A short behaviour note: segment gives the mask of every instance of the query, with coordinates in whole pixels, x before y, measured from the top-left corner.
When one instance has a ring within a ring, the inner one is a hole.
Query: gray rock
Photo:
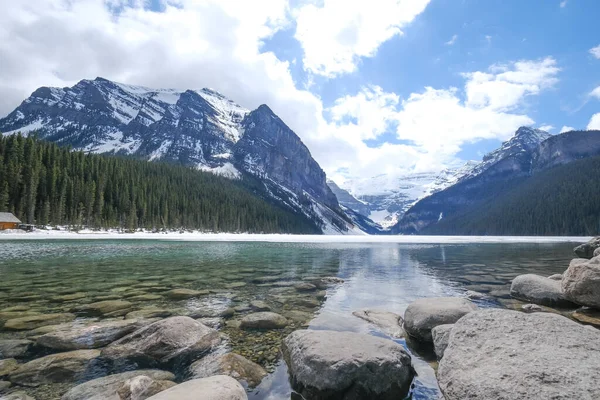
[[[222,318],[216,317],[207,317],[205,318],[201,318],[195,319],[199,322],[206,326],[214,329],[218,329],[222,327],[226,321]]]
[[[6,359],[0,360],[0,377],[3,377],[8,375],[12,372],[19,368],[18,367],[18,362],[13,358],[8,358],[10,359]]]
[[[600,256],[600,247],[599,247],[595,249],[593,254],[593,258],[594,257]]]
[[[0,397],[0,400],[34,400],[36,399],[32,397],[21,391],[17,391],[19,392],[14,392]]]
[[[317,288],[322,290],[327,288],[331,286],[338,285],[344,283],[344,281],[342,278],[334,277],[322,277],[312,282]]]
[[[259,365],[236,353],[229,353],[222,355],[209,355],[197,361],[190,366],[190,373],[193,378],[204,378],[216,375],[226,375],[230,376],[248,387],[253,388],[259,385],[263,378],[267,376],[267,372]]]
[[[573,303],[566,299],[561,288],[561,282],[537,275],[533,274],[518,275],[512,282],[510,290],[510,295],[517,299],[532,302],[536,304],[552,307],[569,308],[576,307]]]
[[[31,341],[22,339],[10,339],[6,340],[0,340],[0,359],[7,358],[19,358],[24,356],[27,352],[32,343]]]
[[[410,304],[405,312],[404,319],[404,328],[407,333],[414,338],[420,341],[432,342],[432,337],[431,330],[438,325],[448,324],[452,324],[465,315],[477,309],[477,306],[470,301],[463,298],[443,297],[441,298],[427,298],[419,299]]]
[[[156,370],[135,370],[103,377],[86,382],[70,389],[60,400],[121,400],[117,392],[127,380],[140,376],[145,376],[157,381],[173,381],[176,377],[171,373],[166,371]]]
[[[250,306],[253,310],[258,311],[270,311],[271,309],[271,307],[265,302],[261,300],[255,300],[250,302]]]
[[[564,275],[561,283],[561,287],[564,292],[565,297],[578,304],[595,308],[600,308],[600,257],[596,257],[588,261],[583,261],[579,259],[573,260]]]
[[[484,299],[488,297],[486,294],[480,293],[476,291],[468,290],[470,291],[465,292],[465,297],[472,300],[479,300]]]
[[[594,254],[597,249],[600,248],[600,237],[595,237],[588,242],[578,246],[574,248],[574,252],[577,256],[581,258],[590,259],[594,257]]]
[[[71,312],[92,316],[99,316],[112,317],[123,316],[132,311],[133,304],[127,301],[119,300],[107,300],[78,306],[71,309]]]
[[[125,315],[125,319],[139,319],[160,318],[164,318],[169,317],[173,315],[172,311],[156,308],[145,308],[147,309],[142,309],[135,311],[130,312]]]
[[[246,315],[242,318],[240,327],[243,329],[280,329],[285,327],[289,324],[286,318],[279,314],[271,312],[259,312]]]
[[[531,313],[532,312],[542,312],[543,310],[544,309],[540,306],[535,304],[525,304],[521,306],[521,309],[525,312]]]
[[[563,274],[554,274],[550,276],[549,275],[548,279],[559,281],[561,281],[563,278]]]
[[[247,400],[248,398],[245,390],[236,380],[228,376],[222,375],[218,375],[212,377],[192,380],[182,383],[149,398],[149,400]]]
[[[221,338],[218,332],[186,316],[175,316],[153,323],[138,330],[112,343],[102,351],[102,356],[112,360],[125,362],[132,361],[140,365],[164,365],[195,358],[206,353],[221,342]]]
[[[498,309],[487,309],[468,314],[456,323],[450,335],[449,344],[439,365],[438,377],[440,388],[447,400],[477,400],[552,399],[556,400],[579,399],[593,400],[600,397],[600,381],[596,375],[600,367],[600,331],[589,329],[560,315],[545,313],[526,314],[521,312]]]
[[[182,288],[180,289],[175,289],[168,291],[164,293],[168,298],[176,300],[181,300],[193,298],[198,297],[209,294],[209,291],[205,290],[204,291],[200,291],[189,289]]]
[[[10,382],[6,381],[4,381],[0,380],[0,394],[1,394],[11,387],[12,385]]]
[[[402,399],[407,395],[414,375],[410,357],[401,345],[393,341],[368,335],[346,332],[304,330],[294,332],[284,339],[282,349],[284,359],[287,364],[293,388],[305,398],[314,400],[327,399]]]
[[[443,325],[438,325],[432,329],[432,336],[434,347],[434,351],[439,361],[443,356],[444,352],[447,347],[450,334],[454,324],[445,324]]]
[[[70,313],[60,313],[56,314],[43,314],[7,320],[3,329],[10,330],[30,330],[49,325],[53,325],[71,321],[75,319],[75,315]]]
[[[354,311],[353,315],[366,321],[378,327],[383,332],[390,336],[397,338],[401,338],[404,337],[404,331],[402,327],[403,321],[402,317],[400,315],[390,312],[379,310],[372,310],[366,309],[364,310]]]
[[[154,395],[177,385],[174,381],[162,380],[158,381],[144,375],[140,375],[133,378],[129,379],[121,386],[117,392],[120,399],[123,400],[144,400]]]
[[[39,358],[21,365],[9,375],[9,380],[13,383],[25,386],[30,386],[35,387],[44,384],[72,382],[83,378],[88,375],[93,365],[93,361],[100,356],[100,350],[79,350],[69,352],[54,354]]]
[[[293,287],[298,291],[303,292],[309,291],[313,291],[317,289],[317,286],[314,285],[310,283],[304,282],[297,284]]]

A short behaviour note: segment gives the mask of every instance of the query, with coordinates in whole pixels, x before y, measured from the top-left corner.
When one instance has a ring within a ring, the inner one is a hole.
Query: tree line
[[[194,229],[217,232],[318,233],[319,229],[305,217],[283,208],[261,196],[259,185],[250,179],[235,181],[182,166],[156,162],[149,162],[123,157],[89,154],[17,134],[0,137],[0,211],[11,212],[24,222],[37,225],[44,225],[99,228],[148,229]]]

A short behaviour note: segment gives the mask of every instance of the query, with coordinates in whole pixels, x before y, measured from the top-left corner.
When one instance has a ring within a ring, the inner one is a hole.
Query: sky
[[[381,174],[396,177],[415,172],[436,172],[482,156],[512,136],[519,126],[533,126],[554,134],[573,129],[600,129],[600,1],[589,0],[169,0],[0,0],[0,116],[6,115],[39,86],[72,86],[80,80],[99,76],[119,82],[161,88],[195,89],[209,86],[251,110],[265,103],[300,136],[329,177],[337,182],[364,181]]]

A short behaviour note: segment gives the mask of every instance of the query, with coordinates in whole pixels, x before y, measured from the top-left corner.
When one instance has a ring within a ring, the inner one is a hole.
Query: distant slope
[[[422,234],[485,235],[572,235],[591,236],[600,234],[600,156],[572,162],[566,165],[556,166],[519,181],[512,181],[513,188],[504,191],[497,190],[495,196],[490,197],[475,208],[466,209],[424,229]]]
[[[232,180],[186,167],[164,163],[150,163],[129,158],[72,152],[67,148],[18,135],[0,137],[0,211],[12,212],[23,221],[31,224],[85,226],[93,228],[156,229],[194,229],[219,232],[288,233],[321,233],[320,227],[304,215],[271,199],[261,182],[251,175],[239,180]]]

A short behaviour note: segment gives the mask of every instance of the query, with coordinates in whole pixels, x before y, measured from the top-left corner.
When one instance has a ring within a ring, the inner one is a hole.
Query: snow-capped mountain
[[[157,89],[121,84],[101,78],[83,80],[69,88],[40,87],[16,109],[0,121],[0,132],[6,134],[21,132],[25,134],[35,131],[39,138],[93,153],[111,153],[129,155],[151,161],[159,160],[178,163],[233,178],[250,177],[262,183],[261,193],[314,221],[326,233],[342,233],[355,232],[356,228],[340,208],[336,198],[326,183],[325,174],[298,136],[264,104],[253,111],[244,108],[211,89],[191,90]]]
[[[455,183],[463,176],[469,173],[478,163],[474,161],[470,161],[462,165],[446,169],[440,172],[432,172],[412,173],[394,176],[383,174],[367,179],[350,179],[337,184],[332,181],[327,182],[336,195],[340,204],[366,216],[370,219],[386,229],[394,225],[410,207],[418,201]]]

